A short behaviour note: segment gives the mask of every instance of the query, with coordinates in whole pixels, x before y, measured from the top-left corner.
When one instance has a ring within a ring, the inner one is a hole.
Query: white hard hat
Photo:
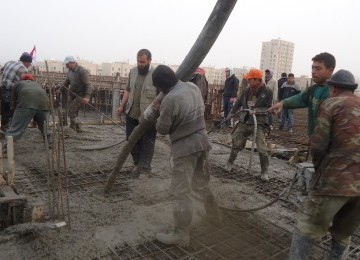
[[[71,62],[76,62],[73,56],[66,56],[64,60],[64,63],[65,65]]]

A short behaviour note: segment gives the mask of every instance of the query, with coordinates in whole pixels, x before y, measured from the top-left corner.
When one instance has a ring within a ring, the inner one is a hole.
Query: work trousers
[[[70,120],[70,122],[74,124],[76,123],[80,123],[78,120],[78,114],[82,104],[82,97],[76,96],[70,96],[69,106],[68,109],[68,113]]]
[[[11,102],[3,101],[1,101],[1,130],[5,132],[8,128],[11,120],[12,115],[13,117],[13,112],[11,108]]]
[[[320,240],[328,231],[332,234],[332,239],[344,246],[346,246],[350,243],[351,235],[358,229],[360,222],[360,197],[321,196],[316,196],[309,194],[305,199],[298,216],[298,222],[297,227],[298,233],[313,239]]]
[[[18,140],[22,136],[32,119],[37,123],[38,127],[41,133],[44,138],[45,130],[46,126],[48,142],[50,144],[51,140],[50,136],[50,132],[48,128],[49,111],[37,110],[29,108],[23,108],[19,107],[15,109],[13,117],[12,122],[10,127],[6,133],[6,137],[12,135],[14,140]]]
[[[147,129],[143,136],[142,136],[134,146],[131,152],[132,157],[135,165],[142,168],[147,171],[151,171],[151,162],[153,157],[156,137],[157,132],[156,131],[155,125],[148,129]],[[133,118],[126,114],[126,136],[127,140],[133,131],[135,127],[139,125],[139,121]]]
[[[177,228],[186,230],[190,226],[192,218],[193,208],[192,201],[190,196],[192,190],[195,194],[195,195],[204,205],[207,215],[212,216],[218,216],[218,208],[213,194],[210,189],[209,185],[210,175],[208,169],[208,152],[201,151],[182,157],[174,158],[174,165],[172,171],[172,179],[169,191],[174,199],[174,213],[175,229]]]
[[[287,124],[288,129],[289,129],[293,128],[294,124],[294,113],[293,109],[283,109],[281,115],[281,122],[280,127],[281,129],[285,126],[286,122]]]
[[[226,119],[230,112],[233,106],[233,104],[234,103],[230,102],[231,97],[223,97],[223,101],[224,115],[224,119]],[[231,124],[230,120],[228,120],[224,123],[229,126]]]
[[[254,135],[254,125],[239,123],[234,131],[232,135],[232,146],[228,162],[233,163],[237,156],[238,152],[245,148],[246,142],[249,136]],[[255,142],[256,142],[257,151],[259,155],[261,167],[261,173],[267,173],[269,164],[268,152],[266,143],[264,130],[262,126],[258,124],[257,130]]]

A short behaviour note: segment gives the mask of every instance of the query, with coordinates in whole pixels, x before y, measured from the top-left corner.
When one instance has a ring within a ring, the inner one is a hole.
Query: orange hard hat
[[[248,79],[262,79],[263,77],[263,72],[261,70],[255,69],[250,69],[250,71],[246,74],[243,76],[243,78]]]

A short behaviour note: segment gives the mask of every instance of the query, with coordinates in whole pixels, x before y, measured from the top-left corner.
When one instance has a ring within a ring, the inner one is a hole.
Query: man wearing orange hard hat
[[[273,93],[271,89],[265,86],[263,79],[263,71],[256,69],[252,69],[243,77],[248,80],[249,85],[237,100],[230,113],[229,118],[231,118],[240,108],[245,109],[249,109],[254,112],[265,112],[272,105]],[[252,114],[248,111],[244,111],[240,113],[240,119],[232,134],[232,146],[229,158],[226,167],[227,170],[231,171],[234,167],[234,162],[237,156],[238,152],[245,148],[247,138],[253,134],[255,125]],[[257,122],[256,141],[257,152],[259,153],[261,169],[261,179],[265,181],[269,181],[268,172],[269,161],[264,129],[268,126],[268,117],[266,113],[256,115]]]

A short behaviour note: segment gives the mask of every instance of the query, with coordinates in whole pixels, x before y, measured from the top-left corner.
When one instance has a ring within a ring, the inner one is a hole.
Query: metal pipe
[[[177,70],[176,73],[177,78],[184,81],[187,81],[189,77],[201,63],[213,45],[225,24],[233,9],[237,1],[238,0],[218,0],[203,29],[186,57]],[[117,174],[120,170],[128,155],[133,147],[147,129],[151,127],[155,123],[158,116],[158,113],[152,109],[152,103],[140,117],[139,124],[133,131],[128,141],[121,150],[116,162],[113,170],[110,174],[104,189],[104,193],[108,193],[111,189],[114,183]],[[156,97],[160,102],[163,98],[163,93],[161,93]]]

